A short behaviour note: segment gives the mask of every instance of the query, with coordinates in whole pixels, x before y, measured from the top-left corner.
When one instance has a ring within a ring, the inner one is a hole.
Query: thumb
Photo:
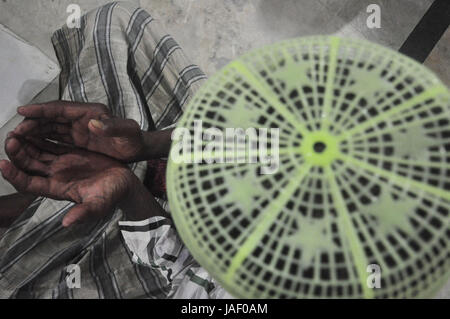
[[[78,222],[81,222],[87,219],[90,213],[90,209],[88,205],[84,204],[76,204],[64,217],[62,223],[63,227],[68,227]]]
[[[114,137],[132,137],[137,135],[140,131],[140,127],[136,121],[130,119],[114,118],[97,120],[94,119],[90,120],[88,126],[91,132],[97,135],[103,136]]]

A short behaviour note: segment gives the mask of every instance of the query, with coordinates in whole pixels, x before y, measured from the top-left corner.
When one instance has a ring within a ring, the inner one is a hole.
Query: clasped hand
[[[165,214],[125,163],[143,160],[153,155],[148,150],[148,139],[134,120],[113,118],[107,108],[100,104],[55,101],[43,104],[18,107],[18,113],[26,117],[13,131],[9,133],[5,142],[5,150],[9,160],[0,160],[0,170],[4,178],[8,181],[21,193],[37,195],[59,200],[68,200],[75,203],[74,207],[67,213],[63,220],[63,225],[67,227],[79,221],[101,218],[107,215],[116,207],[129,210],[129,214],[137,218],[147,217],[136,206],[142,203],[146,210],[154,204],[154,210],[151,214]],[[153,143],[161,142],[169,145],[157,145],[153,148],[168,150],[170,143],[165,133],[162,139],[155,138]],[[164,154],[152,153],[156,156]]]

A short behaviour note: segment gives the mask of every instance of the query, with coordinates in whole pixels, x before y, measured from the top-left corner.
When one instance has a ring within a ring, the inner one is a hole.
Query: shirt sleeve
[[[132,253],[133,262],[158,270],[163,276],[171,287],[168,298],[203,299],[210,298],[232,298],[209,274],[206,270],[201,267],[194,259],[179,237],[170,219],[158,216],[140,221],[120,221],[119,226],[126,245]]]

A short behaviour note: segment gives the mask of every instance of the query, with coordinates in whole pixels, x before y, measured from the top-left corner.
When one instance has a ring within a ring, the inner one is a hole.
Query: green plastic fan
[[[246,298],[352,298],[431,297],[449,279],[450,269],[450,95],[448,89],[425,67],[394,51],[368,42],[330,37],[307,37],[283,42],[251,52],[232,62],[206,82],[190,102],[177,127],[184,130],[173,143],[167,176],[169,204],[179,234],[197,261],[234,296]],[[255,129],[256,134],[218,137],[227,128]],[[268,173],[263,171],[268,159],[278,159],[279,167]],[[268,147],[266,156],[254,152],[263,146]],[[181,141],[188,145],[194,141],[193,148],[181,148]],[[272,129],[263,133],[264,128],[279,129],[278,136]],[[204,138],[195,144],[194,137],[202,138],[200,128]]]

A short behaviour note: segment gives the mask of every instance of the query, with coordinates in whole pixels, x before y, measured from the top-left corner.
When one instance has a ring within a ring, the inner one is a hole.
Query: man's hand
[[[7,180],[20,192],[48,197],[59,200],[69,200],[77,204],[67,213],[63,220],[63,225],[67,227],[77,221],[93,218],[102,218],[112,211],[114,207],[127,198],[131,189],[135,189],[135,185],[140,182],[134,174],[125,166],[117,161],[102,155],[77,149],[64,147],[44,140],[29,137],[26,140],[13,134],[9,134],[5,146],[6,152],[11,161],[0,161],[0,170],[3,176]]]
[[[106,106],[101,104],[60,101],[53,101],[48,103],[23,106],[18,108],[18,113],[27,118],[15,128],[14,134],[22,136],[31,136],[51,139],[69,144],[92,151],[104,154],[124,162],[132,162],[145,159],[146,147],[144,139],[144,135],[139,126],[134,120],[129,119],[113,118]]]

